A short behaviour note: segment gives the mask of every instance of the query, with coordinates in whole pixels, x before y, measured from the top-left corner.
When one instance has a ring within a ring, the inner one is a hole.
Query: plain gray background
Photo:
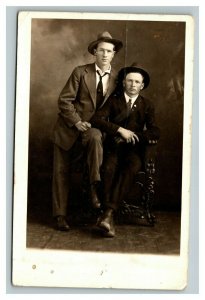
[[[163,292],[159,291],[119,290],[83,289],[53,288],[45,288],[13,287],[11,284],[11,259],[12,251],[11,247],[12,243],[12,201],[13,179],[13,149],[14,133],[15,111],[15,83],[16,61],[17,15],[18,11],[26,10],[27,11],[59,11],[98,12],[110,12],[133,13],[187,14],[193,16],[195,20],[195,60],[194,79],[198,78],[198,16],[199,12],[197,7],[128,7],[125,8],[121,7],[7,7],[7,116],[6,114],[7,122],[7,293],[39,293],[43,294],[54,293],[89,293],[93,292],[98,293],[137,293],[149,294],[154,293],[198,293],[198,284],[199,280],[198,275],[198,219],[198,136],[198,80],[194,80],[193,122],[192,161],[192,174],[191,197],[190,220],[190,254],[189,277],[187,288],[183,291],[178,292],[172,291]]]

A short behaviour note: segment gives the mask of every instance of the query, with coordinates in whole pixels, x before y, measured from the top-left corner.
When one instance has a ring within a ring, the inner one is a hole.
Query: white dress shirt
[[[139,95],[139,94],[134,97],[132,97],[128,96],[125,92],[124,94],[126,101],[127,104],[131,98],[132,101],[131,102],[131,108],[132,108],[135,102]]]

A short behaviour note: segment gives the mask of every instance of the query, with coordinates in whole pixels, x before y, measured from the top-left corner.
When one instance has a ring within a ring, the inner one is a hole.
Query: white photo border
[[[13,284],[23,286],[54,287],[78,287],[134,289],[160,289],[181,290],[186,286],[187,280],[189,225],[189,202],[190,194],[191,138],[192,110],[193,66],[194,33],[193,17],[182,15],[139,15],[121,14],[65,13],[23,12],[19,18],[17,68],[16,114],[15,143],[15,171],[14,200],[13,239]],[[185,69],[190,71],[185,73],[185,95],[184,108],[183,178],[182,188],[181,247],[180,256],[169,256],[129,254],[115,254],[68,251],[39,250],[26,248],[27,196],[28,153],[29,111],[30,54],[31,18],[66,18],[91,19],[96,17],[100,19],[125,20],[133,20],[182,21],[186,22],[186,48]],[[127,281],[122,273],[122,268],[127,270]],[[101,276],[102,270],[105,275]],[[37,266],[34,270],[33,265]]]

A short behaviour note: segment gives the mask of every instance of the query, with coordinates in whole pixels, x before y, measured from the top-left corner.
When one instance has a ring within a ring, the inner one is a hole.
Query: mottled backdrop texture
[[[51,139],[53,127],[56,121],[58,112],[57,102],[59,94],[75,66],[93,62],[94,58],[87,50],[88,44],[95,40],[99,32],[109,31],[113,37],[123,41],[124,47],[115,57],[112,65],[117,69],[136,62],[149,72],[151,80],[150,85],[147,90],[143,91],[143,95],[149,98],[155,103],[157,120],[161,131],[161,138],[157,147],[156,197],[155,204],[156,208],[179,210],[181,206],[182,147],[183,143],[183,107],[185,40],[185,22],[134,21],[92,20],[39,19],[33,19],[31,37],[31,66],[30,89],[30,113],[29,136],[29,158],[28,189],[29,195],[28,200],[31,207],[35,205],[41,207],[47,206],[49,211],[51,204],[51,190],[53,146]]]

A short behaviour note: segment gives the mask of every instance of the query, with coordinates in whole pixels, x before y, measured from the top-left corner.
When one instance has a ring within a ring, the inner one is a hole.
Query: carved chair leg
[[[153,205],[154,199],[154,187],[155,183],[153,177],[154,172],[155,174],[155,165],[151,158],[147,163],[146,165],[145,182],[145,191],[144,189],[145,195],[145,208],[146,214],[149,224],[154,225],[155,221],[155,217],[152,213],[151,210]]]
[[[145,180],[146,181],[145,184],[145,211],[147,219],[149,224],[153,225],[155,222],[155,217],[152,213],[151,211],[154,199],[154,181],[152,176],[147,174]]]

